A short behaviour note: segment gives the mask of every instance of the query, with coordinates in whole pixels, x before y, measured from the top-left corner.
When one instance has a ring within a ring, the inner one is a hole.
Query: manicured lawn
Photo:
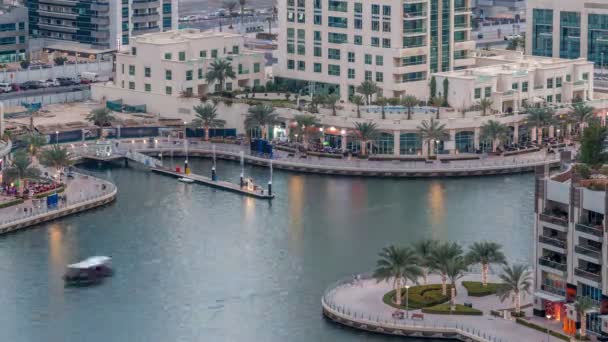
[[[459,304],[455,304],[455,311],[450,311],[450,303],[445,303],[422,309],[422,313],[435,314],[440,314],[463,315],[483,315],[482,311],[472,308]]]
[[[409,309],[418,309],[444,303],[448,301],[451,287],[449,284],[447,287],[447,295],[442,295],[441,284],[432,284],[430,285],[412,286],[409,290]],[[383,296],[384,303],[393,307],[400,309],[406,309],[406,290],[404,287],[401,291],[402,297],[402,305],[398,306],[394,304],[395,290],[390,291]]]
[[[486,287],[483,287],[481,282],[467,281],[462,282],[463,287],[465,287],[467,291],[469,296],[476,297],[481,297],[496,294],[498,287],[502,284],[498,283],[488,283]]]

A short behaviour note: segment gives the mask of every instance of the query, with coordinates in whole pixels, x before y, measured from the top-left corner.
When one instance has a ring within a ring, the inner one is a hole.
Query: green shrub
[[[444,303],[450,299],[449,294],[451,290],[451,285],[446,286],[448,295],[442,295],[441,284],[432,284],[428,285],[414,286],[409,289],[409,294],[408,299],[409,309],[419,309],[425,307],[429,307]],[[401,291],[402,297],[402,305],[398,306],[394,304],[395,290],[393,290],[384,295],[383,300],[386,304],[401,309],[406,309],[406,290],[404,287]]]
[[[469,296],[476,297],[481,297],[489,295],[495,295],[500,284],[496,283],[488,283],[484,288],[481,282],[469,281],[463,281],[462,283],[463,287],[465,287],[467,291]]]
[[[5,208],[16,205],[22,204],[25,201],[22,199],[17,199],[9,201],[2,203],[0,203],[0,208]]]
[[[522,318],[516,318],[516,323],[520,324],[533,329],[546,333],[550,334],[550,335],[563,340],[566,341],[570,341],[570,337],[566,335],[562,334],[538,325],[533,323],[529,322]]]
[[[482,311],[472,308],[459,304],[455,304],[455,311],[451,311],[451,306],[448,302],[444,304],[441,304],[426,308],[422,308],[422,313],[435,314],[440,314],[463,315],[483,315]]]

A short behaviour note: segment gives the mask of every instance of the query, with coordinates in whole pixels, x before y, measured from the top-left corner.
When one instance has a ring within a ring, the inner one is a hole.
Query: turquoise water
[[[112,205],[0,238],[0,308],[0,341],[13,341],[391,341],[396,339],[346,329],[327,322],[321,317],[320,298],[326,286],[340,278],[372,269],[378,249],[391,243],[404,244],[427,237],[468,243],[486,238],[503,243],[510,261],[530,261],[532,246],[533,175],[439,180],[373,179],[304,175],[275,171],[273,182],[277,198],[271,202],[243,197],[139,170],[116,167],[99,167],[94,164],[85,167],[119,186],[118,201]],[[112,255],[117,274],[98,287],[65,289],[61,279],[65,265],[91,255]],[[241,170],[237,163],[218,162],[219,177],[236,181]],[[245,171],[260,182],[266,182],[269,172],[264,168],[249,168]],[[196,160],[192,162],[194,172],[209,172],[209,160]]]

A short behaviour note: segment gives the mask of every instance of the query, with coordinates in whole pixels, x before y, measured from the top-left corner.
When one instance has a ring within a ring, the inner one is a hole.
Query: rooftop
[[[156,44],[160,45],[182,43],[192,40],[197,40],[219,38],[225,39],[242,37],[242,35],[233,33],[219,32],[208,32],[210,31],[203,32],[197,29],[184,29],[180,30],[175,30],[163,32],[145,34],[132,38],[136,43],[143,44]]]

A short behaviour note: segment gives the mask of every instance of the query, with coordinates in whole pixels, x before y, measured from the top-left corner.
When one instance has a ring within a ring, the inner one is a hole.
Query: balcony
[[[564,272],[567,270],[567,266],[564,262],[563,264],[549,259],[547,258],[543,257],[539,258],[539,264],[543,266],[545,266]]]
[[[133,29],[133,33],[136,34],[144,34],[148,33],[159,32],[159,26],[151,26],[149,27],[134,27]]]
[[[132,19],[133,23],[155,22],[157,22],[160,20],[160,15],[157,13],[150,13],[148,14],[137,14],[133,15]]]
[[[592,235],[602,238],[604,233],[602,229],[585,224],[581,223],[577,223],[574,228],[578,231]]]
[[[539,215],[539,219],[542,221],[550,223],[567,228],[568,226],[568,222],[567,218],[560,217],[554,216],[550,214],[544,213],[543,213]]]
[[[132,9],[139,9],[152,8],[160,6],[160,1],[158,0],[133,0],[132,7]]]
[[[539,242],[543,243],[560,248],[566,249],[567,247],[567,243],[566,241],[541,235],[540,237],[539,235]]]
[[[601,283],[601,274],[595,273],[590,272],[579,268],[575,268],[574,271],[575,275],[598,283]]]
[[[455,15],[460,14],[467,14],[472,12],[472,9],[468,7],[457,7],[459,8],[454,8],[454,13]]]
[[[599,261],[603,260],[602,259],[602,251],[601,251],[589,246],[585,246],[578,245],[574,246],[574,251],[577,253],[588,256],[588,257],[596,259]]]
[[[423,11],[419,12],[410,12],[404,13],[403,21],[404,20],[416,20],[425,19],[427,16],[427,12]]]
[[[416,28],[404,29],[403,32],[404,36],[408,37],[412,36],[425,35],[427,31],[425,27],[420,27],[422,28]]]

